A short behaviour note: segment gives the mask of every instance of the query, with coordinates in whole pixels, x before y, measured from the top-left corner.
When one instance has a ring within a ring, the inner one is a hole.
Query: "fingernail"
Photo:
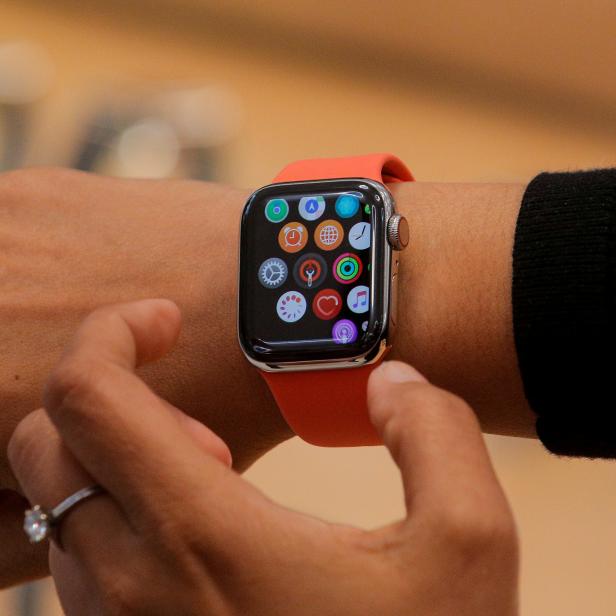
[[[383,362],[379,370],[383,377],[390,382],[394,383],[417,382],[426,382],[427,379],[415,369],[406,363],[398,361],[388,361]]]

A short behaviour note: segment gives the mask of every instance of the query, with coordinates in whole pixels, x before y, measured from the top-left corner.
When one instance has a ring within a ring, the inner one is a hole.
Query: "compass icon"
[[[286,280],[288,273],[288,269],[286,263],[280,258],[273,257],[265,260],[259,268],[258,273],[259,280],[263,286],[269,289],[273,289],[281,286]]]

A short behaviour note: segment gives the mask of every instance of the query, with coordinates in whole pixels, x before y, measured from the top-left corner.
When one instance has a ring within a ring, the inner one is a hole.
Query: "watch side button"
[[[392,274],[391,281],[391,301],[389,313],[390,324],[393,329],[396,325],[398,301],[398,276],[397,272]]]

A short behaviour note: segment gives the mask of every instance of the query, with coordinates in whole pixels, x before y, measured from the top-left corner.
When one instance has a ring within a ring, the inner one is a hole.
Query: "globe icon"
[[[339,235],[338,229],[332,225],[327,225],[321,229],[319,237],[321,241],[324,245],[329,246],[334,244],[338,241]]]

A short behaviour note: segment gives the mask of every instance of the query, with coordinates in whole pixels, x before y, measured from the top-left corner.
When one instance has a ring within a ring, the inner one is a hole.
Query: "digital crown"
[[[387,230],[388,240],[393,249],[399,251],[405,249],[409,242],[409,228],[407,219],[399,214],[394,214],[389,219],[387,225]]]

